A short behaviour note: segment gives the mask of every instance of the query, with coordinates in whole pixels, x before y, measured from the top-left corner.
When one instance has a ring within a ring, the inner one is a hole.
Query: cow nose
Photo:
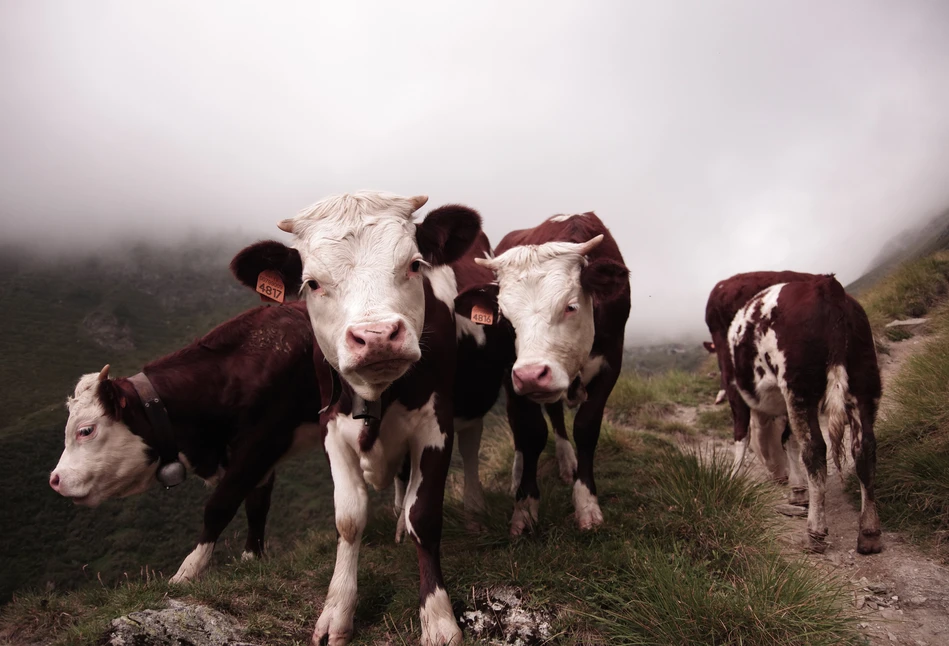
[[[348,349],[356,358],[379,354],[387,355],[397,353],[403,346],[406,336],[406,329],[402,321],[387,323],[376,323],[352,326],[347,331],[346,339]]]
[[[515,388],[519,391],[526,391],[528,392],[547,390],[552,380],[552,373],[548,365],[542,364],[536,364],[513,369],[512,378]]]
[[[50,486],[55,490],[53,491],[59,492],[60,482],[60,477],[55,472],[51,474],[49,481]]]

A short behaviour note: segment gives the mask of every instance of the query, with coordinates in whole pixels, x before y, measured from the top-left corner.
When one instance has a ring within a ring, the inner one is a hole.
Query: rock
[[[928,598],[924,596],[918,595],[907,598],[906,601],[907,603],[913,606],[921,606],[927,602]]]
[[[890,590],[888,586],[882,583],[870,583],[865,587],[871,592],[881,595],[888,595]]]
[[[472,600],[474,609],[462,612],[460,622],[470,637],[478,643],[487,644],[518,644],[522,646],[534,646],[548,643],[553,635],[552,626],[553,614],[544,608],[530,608],[522,597],[521,591],[516,588],[500,586],[490,589],[482,589],[476,592]]]
[[[900,320],[896,320],[892,321],[884,326],[887,328],[904,327],[915,327],[926,323],[929,320],[926,318],[913,318],[915,319]]]
[[[855,605],[857,609],[861,609],[865,606],[866,602],[866,596],[862,595],[857,595]]]
[[[775,506],[777,512],[790,517],[806,517],[808,514],[808,508],[796,505],[786,504],[782,503]]]
[[[101,643],[107,646],[177,646],[183,644],[191,646],[256,646],[241,639],[236,620],[205,606],[187,604],[170,599],[169,608],[160,610],[149,609],[131,613],[113,620],[110,628]]]

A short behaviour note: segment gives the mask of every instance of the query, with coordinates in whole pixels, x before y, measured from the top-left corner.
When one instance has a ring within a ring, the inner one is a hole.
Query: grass
[[[608,401],[608,409],[612,418],[623,423],[650,427],[650,421],[664,416],[674,411],[676,404],[687,406],[695,406],[701,403],[709,403],[714,399],[719,387],[719,381],[698,373],[672,370],[653,376],[646,376],[635,373],[623,372],[616,384]]]
[[[780,553],[772,532],[774,491],[767,485],[728,476],[727,465],[716,458],[682,454],[662,439],[605,425],[597,462],[598,487],[606,524],[598,531],[582,533],[575,529],[569,488],[558,480],[552,440],[541,460],[542,516],[534,534],[514,540],[507,535],[512,501],[507,491],[513,449],[508,430],[498,418],[489,418],[482,454],[482,477],[487,489],[488,510],[482,520],[485,532],[471,535],[464,528],[460,499],[460,469],[453,469],[447,493],[442,559],[450,594],[458,610],[471,605],[472,592],[503,585],[520,589],[528,607],[547,609],[553,618],[553,643],[628,644],[685,643],[745,644],[825,644],[858,643],[853,619],[840,588]],[[0,612],[0,638],[56,644],[95,644],[112,617],[146,607],[160,607],[170,595],[203,603],[240,618],[249,640],[287,644],[307,644],[333,569],[336,536],[330,522],[313,523],[298,543],[261,563],[224,562],[192,587],[172,590],[163,579],[139,575],[115,585],[90,584],[72,593],[38,592],[20,595]],[[371,495],[371,517],[360,555],[359,600],[355,620],[356,644],[414,642],[418,637],[416,556],[411,545],[395,545],[389,491]]]
[[[946,540],[945,532],[949,529],[949,306],[943,305],[932,312],[932,323],[937,335],[927,343],[923,352],[911,358],[893,382],[887,385],[895,404],[885,419],[879,422],[876,429],[878,440],[877,493],[884,525],[899,526],[928,539],[924,542],[939,542],[937,531],[942,531],[942,542]],[[944,544],[939,548],[943,557],[949,556],[949,545]]]
[[[697,418],[697,425],[700,430],[711,431],[716,432],[727,431],[730,437],[733,426],[733,420],[730,406],[726,403],[718,406],[712,409],[700,411]]]
[[[876,285],[858,296],[860,301],[866,311],[874,330],[878,332],[889,322],[895,319],[902,319],[922,317],[941,299],[949,292],[949,251],[939,251],[932,255],[909,261],[901,265]]]

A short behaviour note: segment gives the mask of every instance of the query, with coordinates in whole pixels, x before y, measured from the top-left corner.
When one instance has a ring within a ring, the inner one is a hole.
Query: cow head
[[[427,196],[406,197],[374,192],[362,192],[326,198],[292,218],[279,222],[279,228],[294,235],[291,247],[275,241],[260,242],[241,251],[232,262],[231,269],[240,282],[253,287],[265,269],[280,275],[288,292],[303,294],[315,336],[326,359],[362,398],[376,401],[390,384],[403,375],[421,356],[419,344],[425,320],[425,294],[423,278],[433,267],[453,262],[466,252],[480,230],[480,215],[464,206],[445,206],[431,212],[421,223],[413,223],[413,215],[427,200]]]
[[[473,306],[495,309],[514,327],[517,358],[512,370],[512,380],[515,392],[540,403],[549,403],[562,398],[590,355],[594,338],[594,300],[611,300],[618,295],[628,281],[628,269],[620,263],[603,257],[589,262],[586,255],[602,242],[603,236],[599,235],[584,243],[554,242],[538,245],[513,247],[495,258],[475,259],[477,263],[494,271],[499,281],[495,292],[482,286],[467,291],[456,300],[459,312],[470,311]],[[496,293],[496,304],[489,299]]]
[[[119,409],[125,406],[127,394],[108,379],[108,365],[99,373],[87,374],[80,378],[73,397],[67,398],[68,418],[65,431],[65,448],[56,467],[50,476],[50,485],[55,491],[81,505],[94,506],[109,498],[126,496],[142,492],[154,483],[158,464],[145,442],[120,421]]]

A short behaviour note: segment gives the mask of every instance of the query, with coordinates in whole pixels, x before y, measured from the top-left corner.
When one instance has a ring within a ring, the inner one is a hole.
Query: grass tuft
[[[942,298],[949,292],[949,252],[941,251],[932,255],[902,264],[892,273],[870,290],[860,295],[860,301],[866,311],[874,330],[880,331],[890,320],[922,317]]]
[[[620,376],[608,400],[608,409],[612,418],[623,423],[645,427],[644,421],[650,418],[660,418],[673,412],[676,404],[690,406],[711,402],[714,398],[719,386],[717,380],[694,373],[673,370],[654,376],[645,376],[633,373],[625,373]]]

